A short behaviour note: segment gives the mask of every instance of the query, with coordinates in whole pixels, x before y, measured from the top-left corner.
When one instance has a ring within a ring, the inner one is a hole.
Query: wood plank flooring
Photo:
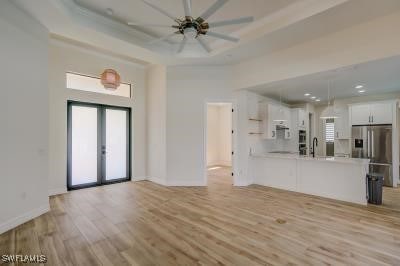
[[[255,185],[241,188],[231,186],[230,169],[223,168],[210,171],[208,188],[180,187],[163,187],[147,181],[131,182],[81,190],[50,198],[51,211],[10,231],[0,235],[0,254],[46,254],[49,265],[237,265],[400,265],[400,210],[393,207],[400,206],[400,193],[390,189],[389,205],[382,207],[372,206],[364,207]]]

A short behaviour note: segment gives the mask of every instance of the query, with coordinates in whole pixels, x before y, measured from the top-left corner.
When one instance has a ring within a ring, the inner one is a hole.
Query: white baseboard
[[[165,180],[160,178],[150,177],[148,177],[147,180],[148,180],[155,183],[166,186],[167,185]]]
[[[133,182],[138,181],[148,180],[148,178],[146,177],[134,177],[130,180]]]
[[[230,161],[217,161],[207,164],[207,165],[208,168],[212,167],[223,166],[227,167],[231,167],[232,165]]]
[[[60,194],[64,194],[68,192],[66,188],[67,187],[63,187],[61,188],[49,189],[49,196],[59,195]]]
[[[205,180],[170,180],[168,181],[167,182],[167,186],[207,186],[207,184],[203,181]]]
[[[251,185],[253,183],[246,181],[237,181],[239,182],[235,182],[233,185],[233,186],[238,187],[242,187]]]
[[[1,234],[22,224],[43,214],[49,211],[50,209],[49,205],[48,203],[26,213],[11,219],[1,224],[0,225],[0,234]]]
[[[230,161],[219,161],[218,164],[222,166],[224,166],[231,167],[232,165]]]

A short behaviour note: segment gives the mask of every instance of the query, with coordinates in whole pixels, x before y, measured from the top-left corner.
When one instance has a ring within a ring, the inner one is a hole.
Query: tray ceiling
[[[139,0],[74,0],[76,4],[102,15],[106,16],[120,22],[125,23],[129,21],[133,22],[171,25],[175,23],[170,19],[151,8]],[[209,18],[209,22],[220,20],[231,19],[246,16],[254,16],[255,20],[265,17],[298,1],[298,0],[241,0],[230,0],[225,5]],[[182,0],[151,0],[152,3],[162,8],[178,18],[184,18],[184,13]],[[160,37],[173,32],[173,29],[152,27],[143,27],[135,26],[135,28],[154,37]],[[195,17],[199,15],[216,1],[214,0],[192,0],[192,12]],[[215,31],[223,33],[230,33],[238,30],[243,27],[247,27],[246,23],[241,25],[233,25],[219,28]],[[113,15],[108,15],[106,10],[110,8],[113,10]],[[170,40],[175,41],[180,41],[180,37]],[[209,41],[214,41],[211,37]]]

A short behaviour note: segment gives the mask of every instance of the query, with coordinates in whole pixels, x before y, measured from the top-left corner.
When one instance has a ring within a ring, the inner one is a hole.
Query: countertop
[[[268,153],[264,154],[254,154],[250,155],[250,157],[261,158],[274,158],[287,159],[304,160],[320,162],[344,163],[357,164],[369,164],[370,160],[368,159],[355,158],[333,157],[324,157],[318,156],[314,158],[311,156],[304,156],[296,154],[287,154],[271,153]]]

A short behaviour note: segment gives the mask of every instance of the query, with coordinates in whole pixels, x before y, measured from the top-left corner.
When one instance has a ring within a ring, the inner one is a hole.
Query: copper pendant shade
[[[105,69],[101,75],[101,82],[105,89],[110,90],[116,90],[120,85],[120,76],[115,70],[111,69]]]

